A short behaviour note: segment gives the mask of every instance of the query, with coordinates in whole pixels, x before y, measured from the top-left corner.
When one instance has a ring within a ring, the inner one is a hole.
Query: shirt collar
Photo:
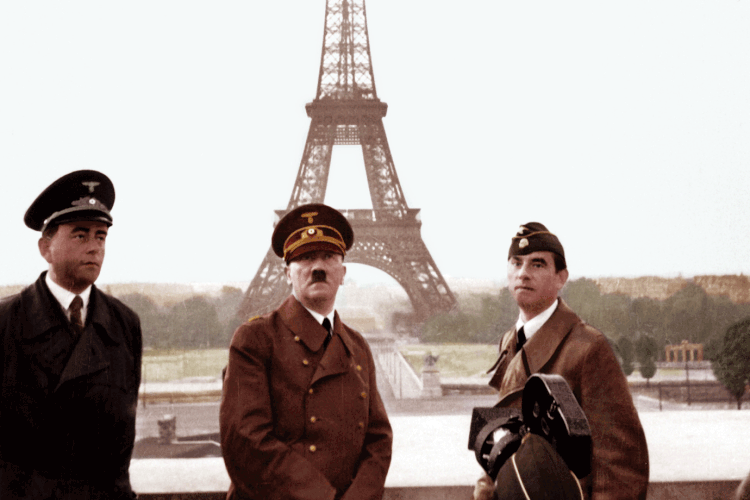
[[[67,317],[70,305],[76,295],[80,295],[83,301],[82,315],[82,319],[85,323],[87,309],[89,301],[92,286],[90,285],[82,292],[78,294],[73,293],[54,282],[51,278],[49,272],[45,275],[45,281],[51,293],[60,304],[65,312]]]
[[[295,298],[315,319],[318,323],[322,325],[324,319],[327,318],[329,319],[332,328],[333,328],[335,313],[335,308],[326,316],[321,314],[306,307],[299,299],[293,291],[293,294]]]
[[[558,306],[559,299],[556,299],[552,305],[544,311],[538,315],[524,323],[519,315],[516,325],[517,332],[522,326],[524,329],[524,333],[527,340],[541,328],[552,315]]]

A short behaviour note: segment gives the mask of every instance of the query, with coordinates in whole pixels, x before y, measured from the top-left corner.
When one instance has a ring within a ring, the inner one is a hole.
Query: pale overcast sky
[[[521,223],[540,220],[562,239],[572,276],[750,274],[748,190],[750,183],[750,4],[747,0],[508,1],[490,0],[443,1],[371,0],[366,4],[377,96],[389,105],[384,125],[408,206],[422,209],[422,236],[442,273],[449,278],[504,279],[508,242]],[[252,279],[269,246],[274,210],[287,207],[310,123],[303,106],[316,96],[325,6],[324,0],[195,2],[185,1],[70,2],[9,1],[0,3],[0,182],[0,284],[30,283],[46,266],[37,249],[38,234],[23,226],[23,214],[35,197],[57,177],[76,169],[100,169],[115,182],[117,200],[101,282],[240,282]],[[326,203],[341,208],[370,208],[360,149],[337,146],[334,151]]]

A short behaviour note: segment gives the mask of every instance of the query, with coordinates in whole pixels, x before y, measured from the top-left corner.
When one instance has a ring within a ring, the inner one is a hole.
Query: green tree
[[[631,336],[635,329],[631,321],[630,310],[631,300],[628,296],[620,294],[606,294],[601,297],[601,301],[599,306],[601,309],[600,314],[601,318],[599,323],[593,325],[611,338],[616,338],[620,336]]]
[[[477,334],[477,316],[461,312],[453,312],[434,316],[426,321],[422,331],[422,341],[428,343],[432,342],[437,343],[453,343],[476,342]]]
[[[223,338],[223,330],[218,318],[216,307],[203,296],[194,296],[174,305],[170,310],[167,328],[172,347],[225,347],[226,343]]]
[[[664,302],[664,326],[667,338],[673,343],[678,343],[682,340],[701,343],[709,339],[714,327],[712,321],[715,317],[712,313],[711,299],[702,287],[691,282]]]
[[[750,380],[750,317],[729,327],[726,331],[721,348],[717,354],[716,359],[712,360],[712,369],[716,377],[727,389],[737,402],[737,408],[741,410],[741,400],[745,392],[747,384]]]
[[[631,375],[634,370],[634,364],[635,350],[632,341],[627,337],[621,336],[616,343],[617,351],[619,352],[621,360],[621,366],[624,373],[627,376]]]
[[[236,319],[237,312],[243,297],[243,292],[240,288],[231,286],[223,286],[221,290],[218,298],[214,299],[214,302],[219,320],[223,325]],[[248,319],[247,317],[242,320]]]
[[[653,338],[647,335],[641,335],[636,342],[635,348],[636,354],[639,364],[639,370],[641,374],[647,381],[647,385],[656,372],[656,366],[655,362],[658,351],[657,343]]]
[[[629,315],[631,320],[630,322],[634,332],[646,332],[651,335],[656,339],[660,337],[660,332],[663,320],[662,303],[656,300],[644,297],[640,297],[632,300],[630,304]]]
[[[639,371],[642,377],[644,377],[647,381],[647,386],[649,385],[650,379],[656,374],[657,368],[654,358],[648,358],[639,364]]]
[[[123,295],[120,300],[136,312],[140,319],[144,346],[151,347],[166,347],[168,343],[168,339],[164,332],[165,322],[164,314],[148,296],[138,293]]]
[[[560,294],[563,299],[583,320],[601,329],[603,314],[604,310],[602,306],[602,296],[598,287],[594,281],[586,278],[580,278],[568,282],[563,289]]]
[[[505,287],[501,292],[500,298],[488,295],[481,296],[481,306],[477,316],[475,325],[477,330],[475,333],[473,342],[494,344],[498,343],[502,334],[513,325],[518,315],[517,308],[512,307],[516,304]],[[507,303],[506,299],[510,299],[512,305]]]

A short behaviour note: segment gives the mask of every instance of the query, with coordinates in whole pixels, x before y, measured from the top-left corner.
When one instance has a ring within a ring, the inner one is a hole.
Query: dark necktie
[[[525,335],[523,326],[518,330],[517,337],[517,342],[516,351],[520,351],[526,341],[526,337]]]
[[[322,326],[327,330],[328,334],[328,338],[330,338],[332,334],[331,329],[331,325],[330,321],[327,317],[323,319]]]
[[[77,294],[69,306],[71,324],[75,333],[79,336],[82,332],[84,327],[81,313],[83,305],[83,299]]]

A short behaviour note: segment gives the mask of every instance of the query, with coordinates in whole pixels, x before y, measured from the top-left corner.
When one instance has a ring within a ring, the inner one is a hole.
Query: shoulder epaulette
[[[248,319],[247,322],[251,322],[261,317],[260,315],[255,315],[257,316],[254,316]]]

